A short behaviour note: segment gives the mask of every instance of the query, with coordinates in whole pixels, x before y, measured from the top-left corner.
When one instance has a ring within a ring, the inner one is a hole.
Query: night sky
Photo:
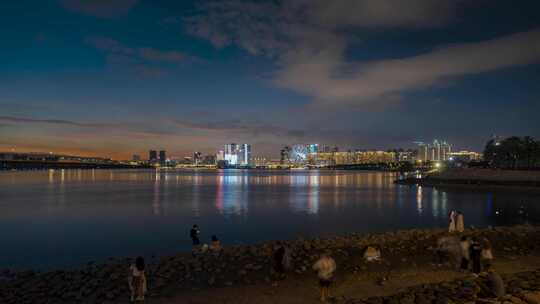
[[[456,148],[480,151],[491,136],[530,135],[540,138],[540,1],[361,0],[217,1],[115,0],[43,0],[37,1],[18,0],[0,2],[0,151],[37,151],[128,158],[133,154],[147,155],[148,149],[166,149],[171,156],[182,157],[195,151],[214,152],[228,142],[252,143],[254,155],[277,157],[282,146],[297,143],[314,143],[337,145],[342,148],[377,149],[412,147],[414,141],[430,141],[435,138],[446,139]]]

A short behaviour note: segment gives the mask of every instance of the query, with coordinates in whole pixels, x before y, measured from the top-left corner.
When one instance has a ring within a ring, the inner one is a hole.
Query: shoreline
[[[341,275],[345,273],[349,274],[364,273],[379,276],[383,273],[390,273],[403,268],[433,264],[436,239],[447,234],[445,229],[411,229],[380,233],[352,233],[347,235],[324,238],[283,240],[291,249],[294,268],[289,274],[290,279],[302,281],[314,279],[311,267],[321,251],[330,250],[337,263]],[[273,281],[272,264],[273,247],[277,241],[269,241],[254,245],[224,246],[223,256],[201,255],[194,258],[189,253],[181,252],[175,255],[161,257],[157,260],[147,264],[148,290],[148,302],[174,298],[177,294],[236,288],[248,288],[252,286],[267,285]],[[14,303],[22,297],[29,303],[44,303],[48,299],[55,303],[71,303],[84,301],[90,303],[121,303],[128,298],[126,279],[130,258],[113,259],[101,264],[88,264],[81,269],[69,271],[62,270],[46,272],[25,271],[21,272],[2,271],[0,283],[0,298],[8,299],[6,303]],[[468,229],[465,234],[488,237],[494,245],[494,253],[497,257],[512,256],[527,256],[540,257],[540,226],[513,226],[481,229]],[[382,253],[383,263],[365,263],[362,257],[363,249],[368,245],[380,247]]]
[[[536,170],[506,170],[484,169],[449,169],[438,172],[431,173],[424,177],[410,177],[395,180],[394,183],[404,185],[415,185],[433,187],[469,187],[489,189],[511,189],[540,190],[540,171]]]
[[[467,189],[490,190],[508,190],[540,192],[540,184],[523,184],[511,182],[509,183],[493,182],[493,183],[484,181],[480,182],[471,182],[451,180],[434,179],[424,178],[425,179],[417,178],[406,178],[408,179],[396,180],[393,182],[398,185],[411,186],[418,186],[442,188],[455,189]]]

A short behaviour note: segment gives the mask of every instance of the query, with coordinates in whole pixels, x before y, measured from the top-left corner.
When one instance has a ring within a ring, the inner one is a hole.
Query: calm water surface
[[[162,255],[190,249],[189,228],[196,222],[202,230],[202,242],[208,242],[211,234],[217,234],[225,244],[246,244],[271,239],[284,239],[354,232],[380,231],[421,227],[447,227],[447,213],[453,209],[464,211],[467,225],[481,226],[511,224],[527,220],[520,213],[528,213],[528,219],[540,218],[539,193],[517,192],[500,192],[414,187],[393,184],[395,173],[344,171],[247,171],[237,170],[215,171],[171,171],[167,172],[118,170],[58,170],[27,172],[0,172],[0,268],[36,268],[47,269],[82,265],[89,261],[102,261],[110,257],[124,257],[138,255]]]

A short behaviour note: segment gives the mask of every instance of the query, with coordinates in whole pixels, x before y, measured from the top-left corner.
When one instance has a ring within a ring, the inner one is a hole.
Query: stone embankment
[[[437,239],[448,234],[443,230],[420,230],[417,229],[375,234],[354,234],[326,238],[310,239],[297,239],[284,242],[292,251],[293,268],[289,274],[289,279],[297,279],[301,281],[314,277],[311,266],[322,251],[330,251],[337,263],[340,275],[352,275],[358,272],[380,275],[381,282],[389,278],[396,269],[434,263]],[[249,286],[255,284],[270,284],[274,279],[272,268],[272,255],[277,242],[267,242],[256,245],[225,247],[223,254],[218,257],[208,254],[201,254],[195,257],[185,253],[149,261],[147,266],[148,290],[148,300],[172,296],[182,292],[232,286]],[[81,269],[73,271],[31,272],[14,272],[7,270],[0,272],[0,298],[3,303],[124,303],[128,300],[127,271],[131,259],[116,260],[112,259],[103,264],[89,264]],[[496,256],[510,255],[514,257],[536,255],[540,252],[540,228],[535,226],[517,226],[513,227],[498,227],[491,229],[468,230],[465,234],[488,238],[492,242]],[[363,252],[368,245],[380,248],[383,259],[376,263],[369,263],[363,260]],[[437,294],[438,286],[426,286],[410,292],[416,298],[418,293],[425,294],[428,302]],[[387,303],[386,298],[381,300],[377,299],[367,303]],[[458,286],[459,282],[447,286]]]
[[[540,188],[540,170],[533,171],[519,170],[505,170],[483,169],[449,169],[438,172],[431,173],[422,178],[410,177],[404,179],[396,180],[397,184],[416,184],[428,186],[460,185],[481,186],[498,186],[517,187]]]

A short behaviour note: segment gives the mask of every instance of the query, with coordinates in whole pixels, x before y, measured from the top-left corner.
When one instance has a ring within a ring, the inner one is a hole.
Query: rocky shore
[[[400,269],[422,265],[435,265],[435,249],[438,238],[447,234],[444,230],[418,230],[417,229],[375,234],[353,234],[320,239],[297,239],[284,242],[291,248],[293,267],[288,278],[303,281],[314,276],[310,268],[321,252],[328,250],[337,261],[340,277],[354,276],[358,273],[371,275],[382,284]],[[270,285],[274,278],[272,267],[272,256],[276,242],[266,242],[257,245],[225,247],[223,254],[218,257],[208,254],[202,254],[195,257],[185,253],[150,261],[147,268],[148,286],[148,302],[174,297],[177,293],[213,289],[266,284]],[[0,298],[3,303],[126,303],[128,299],[127,274],[131,259],[111,260],[103,264],[89,264],[77,271],[31,272],[14,272],[7,270],[0,272]],[[492,241],[496,257],[506,256],[516,259],[526,256],[540,256],[540,226],[516,226],[485,229],[469,229],[465,234],[486,237]],[[336,301],[357,303],[433,303],[443,296],[442,288],[446,297],[450,299],[464,282],[458,281],[432,286],[421,286],[391,297],[353,300],[347,299],[336,299]],[[538,272],[526,273],[528,285],[518,276],[509,279],[516,281],[515,295],[519,298],[522,294],[536,290],[539,282]],[[366,262],[363,258],[363,252],[368,245],[380,248],[382,255],[382,262]]]
[[[501,276],[507,287],[507,294],[500,298],[494,298],[482,292],[480,285],[485,285],[485,281],[482,277],[477,279],[469,278],[456,280],[449,282],[416,286],[391,296],[381,297],[373,297],[361,300],[349,300],[344,302],[348,304],[423,304],[434,303],[438,304],[455,303],[476,303],[521,304],[540,304],[540,270],[527,272]]]

